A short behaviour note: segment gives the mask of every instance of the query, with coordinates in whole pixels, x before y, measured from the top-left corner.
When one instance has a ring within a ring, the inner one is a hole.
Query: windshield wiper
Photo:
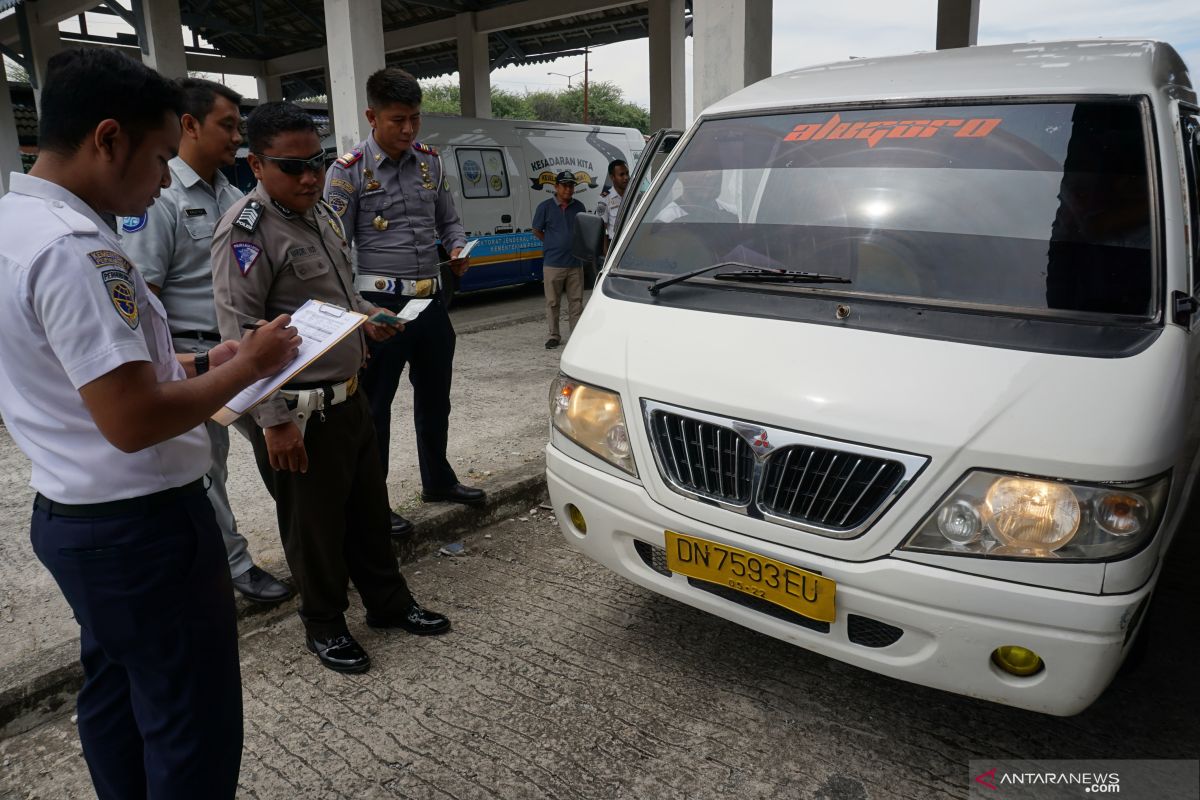
[[[719,274],[713,277],[720,280],[748,282],[828,283],[851,283],[850,279],[839,276],[766,267],[758,267],[742,262],[724,261],[700,269],[658,280],[648,287],[649,294],[656,295],[663,288],[724,267],[743,267],[743,270]]]

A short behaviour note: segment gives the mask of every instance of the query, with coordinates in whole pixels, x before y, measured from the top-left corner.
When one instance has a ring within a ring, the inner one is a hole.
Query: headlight
[[[1131,484],[1083,484],[982,471],[970,472],[908,538],[902,549],[1005,558],[1052,558],[1060,560],[1091,560],[1116,558],[1137,549],[1153,534],[1161,520],[1169,491],[1169,476]]]
[[[637,475],[627,428],[619,395],[613,392],[573,380],[561,375],[552,384],[549,397],[551,421],[555,428],[574,442],[600,458],[633,475]]]

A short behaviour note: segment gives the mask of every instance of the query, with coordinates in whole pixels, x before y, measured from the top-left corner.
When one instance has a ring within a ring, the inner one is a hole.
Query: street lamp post
[[[548,75],[558,76],[567,78],[568,82],[568,89],[572,88],[572,79],[583,74],[583,123],[587,125],[589,116],[588,106],[589,102],[589,74],[591,70],[588,65],[589,55],[589,47],[585,47],[584,53],[585,61],[585,68],[578,72],[569,74],[554,72],[547,72]]]

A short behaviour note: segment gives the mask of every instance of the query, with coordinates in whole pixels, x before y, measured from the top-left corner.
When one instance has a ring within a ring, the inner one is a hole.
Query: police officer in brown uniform
[[[365,672],[370,658],[348,632],[345,620],[348,580],[353,580],[366,606],[369,627],[400,628],[419,635],[444,633],[451,627],[445,617],[422,608],[411,596],[391,549],[388,497],[366,399],[358,387],[357,374],[366,356],[366,337],[383,341],[397,331],[387,326],[368,323],[336,344],[283,389],[250,412],[255,424],[249,431],[260,472],[277,505],[278,521],[287,560],[300,595],[308,647],[328,668],[344,672]],[[251,167],[259,181],[255,190],[232,206],[219,223],[213,241],[213,277],[220,331],[231,333],[284,307],[293,311],[310,298],[370,314],[379,310],[353,290],[350,251],[340,219],[320,200],[325,158],[311,116],[291,103],[267,103],[257,108],[247,120]]]
[[[461,485],[447,458],[450,394],[456,336],[442,299],[440,246],[450,256],[449,267],[460,276],[468,262],[457,257],[467,239],[450,193],[441,158],[437,151],[415,140],[420,130],[421,89],[412,74],[390,67],[374,73],[367,81],[368,117],[373,132],[363,143],[337,160],[326,175],[326,198],[347,227],[347,234],[357,247],[357,287],[367,300],[395,311],[415,298],[430,297],[433,302],[395,338],[369,343],[371,357],[363,376],[386,476],[392,404],[406,364],[414,392],[414,419],[424,500],[482,505],[486,498],[482,489]],[[409,521],[393,513],[392,534],[400,537],[412,530]]]

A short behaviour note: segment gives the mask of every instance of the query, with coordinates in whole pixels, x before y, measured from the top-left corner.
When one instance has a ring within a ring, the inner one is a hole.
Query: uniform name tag
[[[203,216],[207,214],[207,210],[203,208],[190,208],[185,210],[186,217],[196,217]]]

